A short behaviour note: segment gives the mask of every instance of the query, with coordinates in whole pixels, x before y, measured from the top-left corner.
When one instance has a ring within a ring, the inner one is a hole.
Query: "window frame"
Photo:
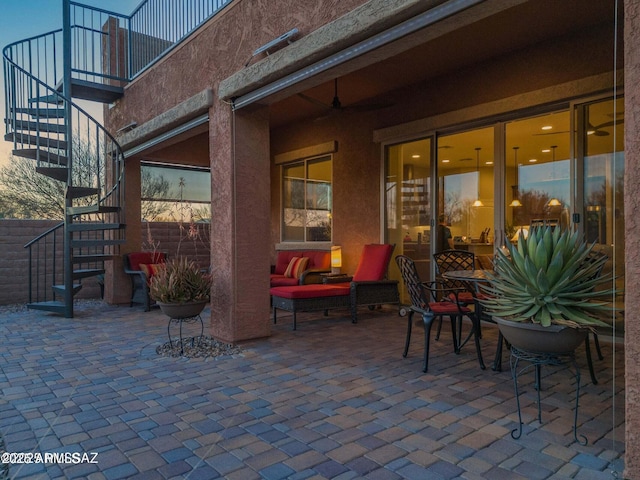
[[[314,246],[331,243],[333,236],[333,155],[329,153],[309,157],[301,158],[280,164],[280,206],[279,217],[280,242],[286,244],[310,244]],[[318,240],[309,239],[309,227],[307,223],[308,214],[306,213],[310,210],[309,199],[309,181],[311,180],[315,186],[314,191],[317,198],[319,181],[309,178],[309,165],[315,162],[329,162],[330,170],[330,179],[328,183],[329,187],[328,197],[326,201],[328,208],[327,210],[329,218],[329,238]],[[302,166],[304,172],[303,177],[304,184],[302,190],[304,194],[304,198],[293,202],[293,204],[298,203],[302,205],[303,216],[302,239],[297,239],[285,238],[285,215],[287,194],[285,191],[287,184],[285,173],[287,169],[295,166]]]

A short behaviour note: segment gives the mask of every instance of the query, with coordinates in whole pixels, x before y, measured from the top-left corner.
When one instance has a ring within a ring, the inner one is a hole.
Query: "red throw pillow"
[[[148,280],[158,272],[159,268],[163,268],[163,264],[140,264],[140,270],[146,275],[147,279]]]
[[[285,277],[290,278],[300,278],[303,272],[307,269],[309,258],[307,257],[293,257],[290,262],[284,274]]]

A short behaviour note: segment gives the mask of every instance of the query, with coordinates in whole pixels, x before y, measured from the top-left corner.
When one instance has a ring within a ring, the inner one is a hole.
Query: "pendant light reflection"
[[[509,205],[511,207],[518,207],[523,206],[519,199],[518,171],[519,167],[517,161],[517,154],[519,147],[517,146],[513,146],[514,154],[514,171],[515,185],[512,186],[513,193],[513,199]]]
[[[471,206],[476,207],[482,207],[484,206],[483,202],[479,199],[480,193],[480,182],[479,161],[479,155],[481,148],[482,147],[476,147],[475,150],[476,150],[477,164],[478,186],[477,184],[478,197]]]
[[[560,206],[563,204],[556,197],[552,197],[549,201],[547,205],[551,207],[555,207]],[[555,149],[558,147],[554,145],[550,147],[552,150],[552,157],[553,179],[555,182]]]

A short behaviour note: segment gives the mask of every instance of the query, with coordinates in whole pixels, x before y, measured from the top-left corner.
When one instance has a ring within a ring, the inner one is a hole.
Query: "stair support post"
[[[63,77],[62,81],[63,87],[62,92],[65,98],[64,105],[65,139],[67,143],[67,182],[65,196],[64,245],[64,290],[65,318],[73,318],[73,271],[72,238],[71,226],[74,221],[70,213],[73,200],[71,193],[73,185],[73,143],[72,108],[70,100],[71,94],[72,43],[71,38],[71,0],[63,0]]]

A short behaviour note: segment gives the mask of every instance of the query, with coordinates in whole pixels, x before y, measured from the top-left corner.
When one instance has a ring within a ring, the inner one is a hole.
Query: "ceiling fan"
[[[384,104],[360,104],[344,106],[341,102],[338,93],[338,80],[337,77],[334,81],[334,96],[332,102],[328,104],[300,92],[298,96],[311,103],[324,107],[329,113],[329,115],[325,115],[316,119],[319,120],[326,118],[332,114],[343,112],[363,112],[376,110],[390,107],[393,105],[388,103]]]
[[[588,134],[591,134],[597,136],[607,136],[611,134],[607,131],[601,129],[623,123],[625,121],[622,119],[618,120],[614,120],[602,123],[594,126],[589,123],[587,130]]]

